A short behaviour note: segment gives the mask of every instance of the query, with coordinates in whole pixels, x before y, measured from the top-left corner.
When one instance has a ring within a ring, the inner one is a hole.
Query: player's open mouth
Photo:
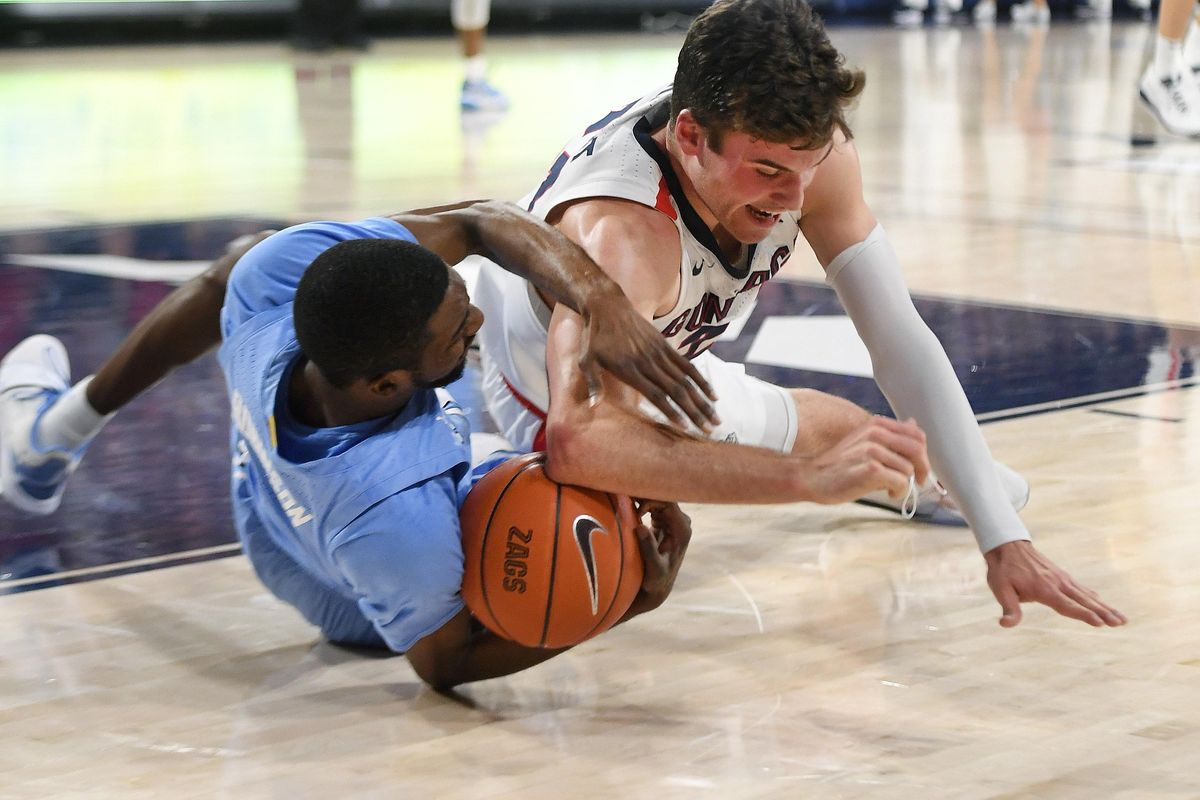
[[[769,222],[773,223],[778,222],[780,218],[780,214],[763,211],[751,205],[747,205],[747,207],[751,213],[751,215],[761,222]]]

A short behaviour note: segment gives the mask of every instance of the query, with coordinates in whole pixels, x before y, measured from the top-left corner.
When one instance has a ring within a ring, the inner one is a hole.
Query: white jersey
[[[741,258],[732,263],[724,257],[712,234],[687,199],[666,153],[652,140],[652,134],[667,124],[670,116],[670,87],[608,114],[568,144],[538,188],[520,202],[528,211],[543,219],[565,203],[593,197],[622,198],[656,209],[674,221],[680,237],[679,292],[675,305],[652,322],[688,359],[705,352],[735,319],[751,314],[761,286],[777,273],[792,252],[799,233],[798,215],[785,213],[764,241],[745,247]],[[545,358],[546,334],[550,311],[527,282],[490,263],[483,264],[475,299],[488,320],[480,334],[487,376],[490,370],[493,384],[506,384],[524,403],[544,412],[549,403]],[[496,404],[488,399],[495,415]]]

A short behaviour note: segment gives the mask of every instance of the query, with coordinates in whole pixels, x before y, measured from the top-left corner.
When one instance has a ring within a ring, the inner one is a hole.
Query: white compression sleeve
[[[457,30],[477,30],[486,28],[490,20],[490,14],[491,0],[451,0],[451,17],[453,26]]]
[[[899,419],[914,418],[926,433],[931,464],[970,525],[983,553],[1009,541],[1031,538],[1009,500],[969,404],[941,344],[916,311],[901,274],[899,262],[881,226],[877,225],[866,239],[842,251],[826,268],[827,280],[833,287],[871,355],[876,381]]]

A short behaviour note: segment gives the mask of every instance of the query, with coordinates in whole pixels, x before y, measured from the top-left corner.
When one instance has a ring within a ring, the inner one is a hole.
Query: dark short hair
[[[672,96],[672,120],[685,108],[712,134],[714,149],[719,149],[722,134],[733,130],[772,142],[798,144],[811,149],[826,146],[840,129],[850,139],[852,134],[845,118],[846,105],[862,91],[866,81],[862,71],[846,68],[844,57],[833,46],[818,15],[802,0],[718,0],[692,23],[679,55]]]
[[[371,380],[397,369],[415,369],[427,337],[427,323],[444,299],[449,283],[448,266],[436,254],[414,243],[390,239],[361,239],[341,242],[319,255],[304,273],[297,289],[293,310],[295,331],[303,353],[335,387],[345,388],[359,378]]]

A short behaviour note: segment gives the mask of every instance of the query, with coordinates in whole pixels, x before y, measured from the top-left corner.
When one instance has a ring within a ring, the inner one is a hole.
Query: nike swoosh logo
[[[574,520],[573,527],[575,539],[588,579],[592,613],[594,617],[598,612],[598,586],[592,542],[592,537],[597,531],[607,536],[609,532],[597,520],[590,516],[582,515]]]

